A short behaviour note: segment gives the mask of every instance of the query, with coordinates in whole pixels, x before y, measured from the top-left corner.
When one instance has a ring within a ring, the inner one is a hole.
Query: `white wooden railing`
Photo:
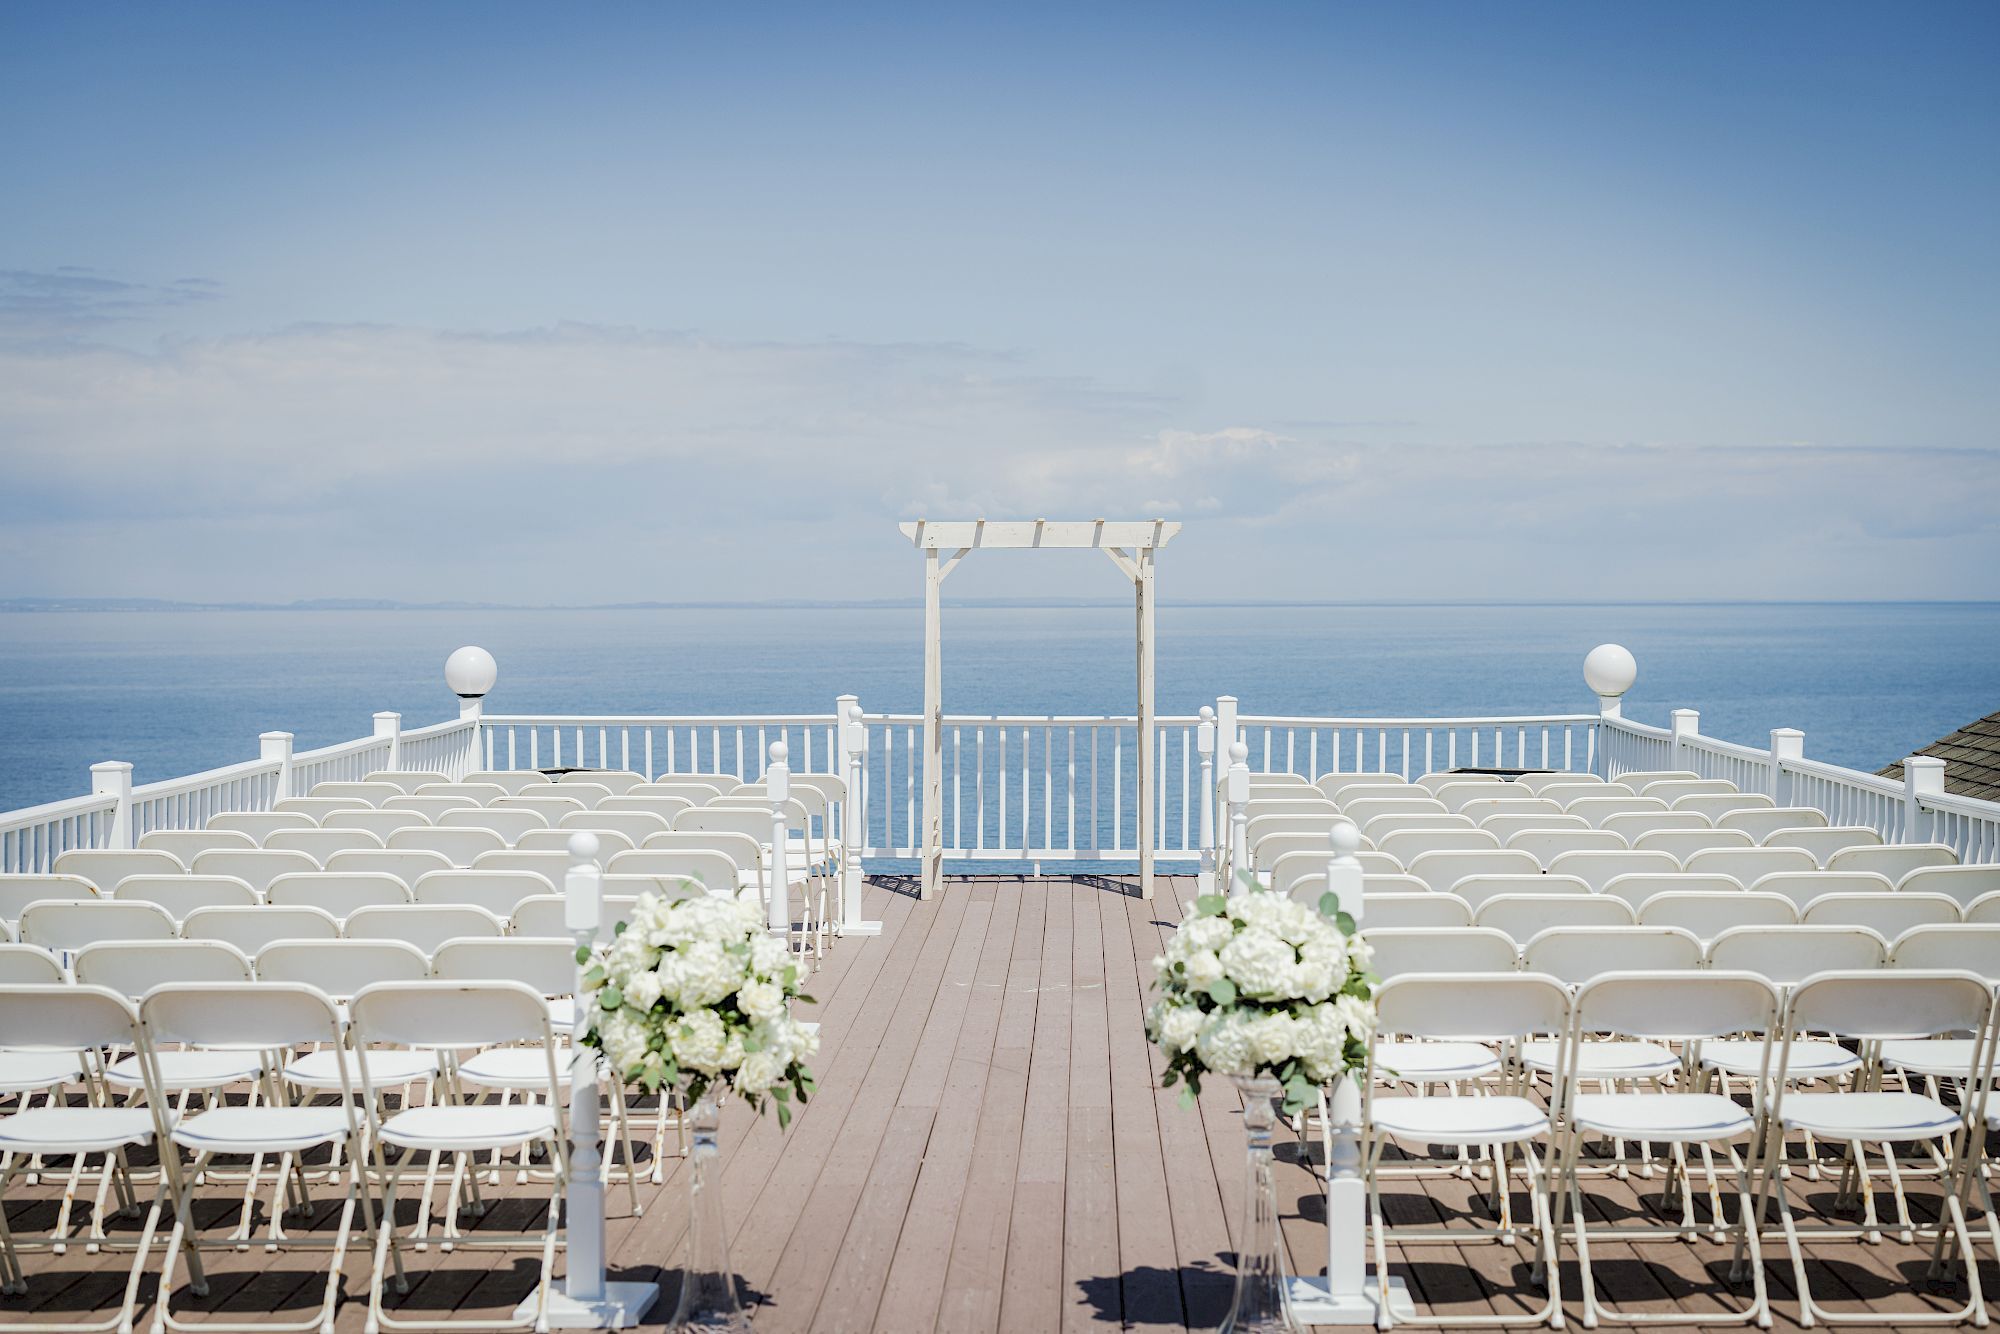
[[[1594,770],[1598,716],[1577,714],[1515,717],[1417,718],[1324,718],[1239,715],[1238,722],[1253,772],[1292,772],[1314,779],[1331,772],[1389,772],[1412,780],[1426,773],[1459,768]]]
[[[262,760],[256,760],[133,788],[130,797],[131,836],[134,840],[155,829],[196,829],[204,827],[212,816],[226,812],[268,810],[277,797],[282,766]]]
[[[835,718],[831,712],[817,715],[621,716],[599,715],[491,715],[480,720],[479,767],[490,769],[609,768],[631,770],[652,778],[679,773],[722,773],[750,782],[761,775],[770,742],[785,740],[790,750],[792,768],[799,772],[830,772],[835,751]]]
[[[120,805],[117,796],[92,794],[20,809],[0,815],[0,873],[47,873],[58,855],[72,848],[111,847],[110,828]]]

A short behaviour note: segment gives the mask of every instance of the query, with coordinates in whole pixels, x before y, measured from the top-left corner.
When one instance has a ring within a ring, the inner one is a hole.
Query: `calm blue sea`
[[[366,734],[373,711],[399,709],[411,728],[456,715],[440,671],[451,648],[477,642],[497,655],[501,675],[488,707],[497,712],[666,713],[830,711],[837,694],[855,692],[870,710],[918,710],[921,692],[921,612],[916,609],[453,612],[24,613],[0,615],[0,810],[86,792],[92,761],[129,759],[141,783],[253,757],[259,731],[293,730],[302,749]],[[1591,710],[1595,702],[1580,680],[1583,654],[1600,641],[1625,643],[1640,665],[1627,716],[1659,724],[1673,707],[1699,708],[1705,733],[1758,743],[1777,725],[1804,729],[1807,755],[1871,771],[2000,705],[2000,604],[1868,604],[1254,607],[1163,607],[1159,614],[1159,709],[1189,713],[1221,692],[1238,694],[1246,712],[1408,716]],[[960,712],[1109,713],[1133,709],[1132,614],[1116,607],[946,609],[946,708]]]

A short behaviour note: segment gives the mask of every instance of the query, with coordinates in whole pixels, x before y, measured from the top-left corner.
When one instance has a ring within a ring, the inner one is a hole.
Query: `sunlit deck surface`
[[[1152,904],[1115,879],[952,879],[943,898],[926,904],[895,883],[868,887],[867,913],[885,924],[881,938],[839,941],[811,984],[823,1023],[818,1095],[788,1131],[731,1106],[722,1133],[733,1262],[764,1330],[1054,1330],[1083,1326],[1212,1329],[1223,1319],[1231,1288],[1231,1239],[1243,1187],[1243,1150],[1236,1095],[1219,1083],[1191,1111],[1156,1086],[1159,1063],[1141,1028],[1148,964],[1194,890],[1192,878],[1169,878]],[[409,1255],[420,1281],[398,1304],[408,1316],[506,1316],[533,1283],[529,1252]],[[644,1217],[630,1218],[622,1185],[607,1190],[611,1278],[660,1280],[665,1292],[645,1324],[660,1328],[671,1310],[687,1205],[675,1158],[663,1185],[643,1187]],[[1607,1295],[1638,1310],[1720,1312],[1716,1286],[1702,1265],[1726,1257],[1718,1245],[1594,1246]],[[1525,1309],[1520,1253],[1491,1245],[1420,1248],[1398,1267],[1422,1302],[1445,1314]],[[182,1291],[175,1308],[188,1314],[307,1313],[319,1296],[312,1252],[267,1254],[260,1248],[217,1258],[207,1300]],[[1886,1241],[1818,1246],[1824,1297],[1893,1312],[1953,1305],[1920,1291],[1927,1250]],[[30,1296],[0,1300],[0,1322],[73,1319],[114,1309],[129,1256],[87,1256],[81,1249],[30,1261]],[[1282,1144],[1279,1193],[1292,1269],[1312,1275],[1326,1266],[1320,1179],[1293,1142]],[[1392,1181],[1385,1191],[1393,1220],[1411,1223],[1457,1214],[1485,1218],[1470,1183],[1450,1177]],[[513,1186],[511,1174],[484,1226],[532,1224],[546,1206],[547,1187]],[[362,1330],[368,1266],[357,1227],[338,1328]],[[1608,1206],[1658,1216],[1660,1179],[1593,1187]],[[1765,1252],[1778,1327],[1795,1327],[1788,1268],[1780,1242]],[[15,1227],[48,1225],[61,1183],[47,1181],[8,1213]],[[206,1189],[219,1220],[233,1214],[227,1186]],[[337,1201],[322,1187],[316,1225],[329,1226]],[[142,1293],[141,1328],[151,1317],[157,1262]],[[1818,1198],[1833,1191],[1832,1178],[1792,1188]],[[1990,1295],[2000,1284],[1990,1251],[1981,1270]],[[1574,1262],[1565,1264],[1565,1292],[1575,1293]]]

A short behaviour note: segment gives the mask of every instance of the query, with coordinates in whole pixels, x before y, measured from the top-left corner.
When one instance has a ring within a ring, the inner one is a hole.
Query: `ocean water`
[[[375,710],[398,709],[410,728],[456,715],[441,667],[453,647],[477,642],[495,653],[501,673],[487,706],[497,713],[663,713],[830,712],[836,695],[855,692],[869,710],[918,711],[921,703],[921,611],[920,609],[709,609],[638,611],[26,613],[0,615],[0,810],[87,792],[92,761],[131,760],[139,783],[255,757],[259,731],[292,730],[302,750],[368,733]],[[1761,745],[1778,725],[1804,729],[1808,756],[1871,771],[2000,705],[2000,603],[1248,607],[1168,606],[1159,611],[1158,701],[1162,713],[1190,713],[1222,692],[1239,696],[1244,712],[1403,716],[1592,711],[1596,704],[1580,678],[1583,655],[1601,641],[1626,644],[1640,664],[1626,716],[1661,725],[1672,707],[1699,708],[1706,734]],[[1133,709],[1132,615],[1122,607],[946,608],[946,710],[971,713],[1126,713]]]

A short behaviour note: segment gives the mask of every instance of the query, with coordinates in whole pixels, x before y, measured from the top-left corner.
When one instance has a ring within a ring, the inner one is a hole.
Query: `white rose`
[[[738,1091],[748,1095],[760,1095],[783,1081],[788,1064],[776,1053],[767,1049],[746,1055],[732,1078],[732,1084]]]
[[[1167,1007],[1162,1013],[1158,1027],[1158,1041],[1163,1048],[1171,1053],[1179,1053],[1193,1046],[1201,1031],[1204,1015],[1195,1005]]]
[[[1375,1010],[1372,1001],[1349,995],[1341,995],[1333,1003],[1335,1012],[1347,1033],[1357,1039],[1366,1042],[1375,1028]]]

